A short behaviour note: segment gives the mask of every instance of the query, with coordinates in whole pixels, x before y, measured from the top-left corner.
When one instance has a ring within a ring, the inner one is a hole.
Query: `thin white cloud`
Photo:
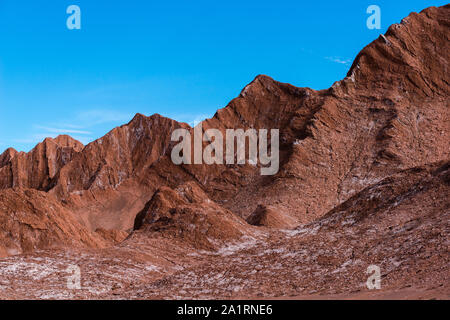
[[[11,141],[15,143],[26,144],[30,144],[34,145],[39,143],[43,141],[47,138],[56,138],[59,134],[44,132],[46,133],[38,133],[34,134],[29,137],[21,139],[14,139]],[[85,145],[92,141],[93,138],[90,136],[72,136],[72,138],[79,141]]]
[[[84,126],[68,123],[54,123],[49,125],[53,126],[51,127],[66,128],[78,130],[76,129],[83,129],[84,127]]]
[[[62,128],[57,128],[47,127],[36,125],[35,127],[38,129],[45,131],[49,133],[64,134],[75,134],[88,135],[92,134],[91,132],[87,131],[70,129]]]
[[[59,135],[66,134],[79,141],[85,145],[94,140],[93,133],[96,126],[103,124],[110,123],[114,125],[123,124],[128,122],[133,118],[134,114],[112,110],[102,109],[94,109],[77,113],[69,121],[66,120],[56,123],[55,122],[42,125],[33,125],[33,129],[31,133],[22,137],[10,140],[14,143],[34,146],[36,144],[41,142],[46,138],[55,138]],[[0,145],[4,145],[4,143],[0,143]]]
[[[351,59],[347,59],[339,57],[325,57],[325,59],[330,61],[336,63],[348,66],[350,65],[352,61]]]

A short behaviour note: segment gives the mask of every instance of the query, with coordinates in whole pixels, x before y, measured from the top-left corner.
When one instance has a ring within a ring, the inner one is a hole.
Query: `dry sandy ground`
[[[415,262],[388,257],[380,265],[382,272],[382,290],[367,290],[365,283],[367,278],[366,269],[371,262],[370,255],[364,256],[354,253],[353,259],[342,254],[343,259],[330,262],[328,241],[314,247],[307,244],[309,237],[317,237],[317,230],[313,227],[302,229],[300,233],[264,231],[252,238],[245,238],[240,242],[225,246],[216,251],[191,251],[187,254],[187,248],[175,248],[171,245],[166,246],[164,239],[143,239],[139,246],[130,246],[126,243],[115,249],[80,251],[44,251],[29,255],[15,256],[0,260],[0,299],[217,299],[352,299],[449,299],[448,266],[442,267],[442,261],[434,260],[436,265],[434,272],[418,272],[424,268],[433,269],[417,255]],[[70,275],[67,268],[72,265],[80,266],[81,275],[81,290],[67,289],[67,280]],[[143,243],[153,248],[143,255]]]

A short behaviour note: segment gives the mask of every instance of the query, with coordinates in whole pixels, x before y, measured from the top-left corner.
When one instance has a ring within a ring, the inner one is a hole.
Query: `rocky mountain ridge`
[[[414,258],[419,253],[422,267],[415,270],[434,270],[428,277],[442,283],[442,273],[448,276],[448,253],[445,248],[448,235],[449,194],[448,165],[450,159],[449,64],[450,4],[439,8],[431,7],[419,13],[412,13],[362,50],[355,59],[346,77],[328,89],[319,91],[278,82],[265,75],[259,75],[229,104],[201,123],[203,131],[214,128],[224,133],[227,129],[280,129],[280,171],[273,176],[261,176],[258,165],[175,165],[169,156],[176,142],[170,141],[174,129],[195,130],[188,125],[155,114],[149,117],[138,114],[127,124],[114,129],[101,138],[85,146],[68,136],[46,139],[27,154],[8,149],[0,155],[0,255],[7,256],[58,248],[90,248],[94,250],[114,250],[133,259],[157,261],[168,269],[142,285],[135,284],[136,292],[153,292],[162,286],[158,281],[167,281],[166,296],[173,296],[185,279],[179,268],[197,268],[199,262],[205,274],[196,276],[190,283],[194,297],[205,297],[204,293],[195,291],[198,283],[207,281],[204,275],[218,276],[227,267],[205,252],[230,253],[245,274],[249,272],[248,260],[239,249],[248,245],[247,253],[273,273],[274,265],[294,263],[311,247],[323,253],[307,261],[309,270],[347,270],[336,284],[349,290],[341,280],[350,276],[342,257],[353,263],[351,272],[360,272],[365,264],[354,261],[372,260],[365,252],[372,252],[386,268],[392,268],[392,261],[404,261],[411,269]],[[289,248],[292,259],[271,258],[259,255],[258,250],[271,250],[270,246]],[[394,235],[404,233],[408,242],[415,236],[426,254],[399,244]],[[260,288],[266,297],[270,295],[256,279],[240,292],[246,296],[254,296]],[[399,265],[391,284],[406,282],[407,268]],[[152,246],[172,254],[169,262],[152,255]],[[279,283],[280,290],[295,274],[286,270]],[[298,288],[324,282],[311,276],[309,283],[295,283]],[[425,261],[428,254],[437,256],[432,267]],[[205,258],[211,264],[201,264],[194,255]],[[391,255],[388,251],[390,244],[399,250]],[[388,237],[390,242],[383,245],[381,235]],[[178,250],[191,252],[192,256],[183,256]],[[330,240],[336,249],[326,248]],[[293,286],[289,294],[299,293]]]

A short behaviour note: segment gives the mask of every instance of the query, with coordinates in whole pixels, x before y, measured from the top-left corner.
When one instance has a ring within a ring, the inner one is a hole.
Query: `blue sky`
[[[126,123],[138,112],[148,115],[157,113],[190,123],[213,115],[217,109],[223,107],[232,99],[258,74],[267,74],[276,80],[314,89],[325,89],[344,77],[358,52],[392,24],[398,22],[412,11],[419,11],[431,5],[445,5],[446,1],[420,0],[398,1],[298,1],[277,0],[177,1],[166,2],[149,0],[108,1],[104,0],[65,1],[61,0],[0,0],[0,152],[10,146],[25,152],[46,137],[68,134],[86,143],[100,137],[116,126]],[[82,30],[68,30],[66,8],[73,3],[81,8]],[[367,7],[376,3],[381,9],[381,30],[370,30],[366,27]]]

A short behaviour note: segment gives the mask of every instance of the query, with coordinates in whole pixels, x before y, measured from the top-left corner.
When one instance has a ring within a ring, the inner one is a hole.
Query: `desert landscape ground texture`
[[[355,59],[345,79],[335,82],[331,88],[319,91],[278,82],[265,75],[257,76],[239,95],[211,118],[202,122],[203,130],[214,128],[223,132],[231,128],[280,128],[280,171],[274,176],[261,176],[257,165],[175,165],[171,160],[171,133],[178,128],[193,130],[190,126],[155,114],[149,117],[138,114],[129,122],[86,146],[68,136],[46,139],[27,154],[8,148],[0,157],[0,299],[355,299],[378,298],[409,299],[449,299],[450,138],[449,75],[450,5],[412,13],[362,50]],[[381,290],[369,290],[366,286],[369,265],[378,265],[381,272]],[[71,265],[81,270],[81,289],[68,288],[67,279]]]

